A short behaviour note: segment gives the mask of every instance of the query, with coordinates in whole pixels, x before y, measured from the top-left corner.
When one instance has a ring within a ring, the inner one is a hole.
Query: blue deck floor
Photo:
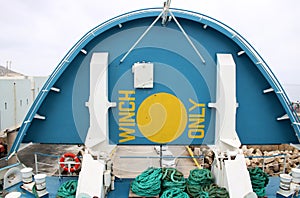
[[[279,188],[280,178],[278,177],[270,177],[269,180],[269,182],[266,188],[266,197],[271,198],[276,198],[276,193],[279,189],[277,188]]]
[[[130,186],[130,181],[131,183],[132,179],[116,179],[115,184],[115,190],[110,192],[108,195],[108,198],[128,198]]]
[[[108,195],[108,198],[128,198],[129,191],[130,187],[130,183],[133,179],[118,179],[118,177],[115,181],[115,190],[110,192]],[[47,177],[46,180],[47,186],[47,190],[49,193],[48,197],[51,198],[55,198],[59,187],[61,184],[69,180],[75,180],[78,178],[76,177],[65,177],[61,178],[57,177]],[[276,193],[278,189],[280,180],[279,181],[279,177],[270,177],[269,183],[266,189],[266,197],[271,198],[276,198]],[[20,188],[21,184],[15,186],[8,189],[9,192],[16,191],[20,192],[22,193],[21,198],[34,198],[34,196]]]
[[[49,192],[48,196],[45,196],[43,197],[56,198],[58,188],[65,182],[71,180],[77,180],[77,177],[47,177],[46,180],[47,187],[47,191]],[[12,192],[16,191],[17,192],[21,192],[21,198],[34,198],[36,197],[32,194],[26,191],[21,188],[21,183],[12,187],[7,190],[8,192]]]

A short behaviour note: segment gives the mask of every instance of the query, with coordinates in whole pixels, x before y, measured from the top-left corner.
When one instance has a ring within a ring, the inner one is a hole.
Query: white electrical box
[[[143,63],[137,62],[139,63],[135,63],[132,67],[132,72],[134,76],[134,88],[153,88],[153,71],[154,67],[153,63],[147,62],[149,63],[141,62]]]

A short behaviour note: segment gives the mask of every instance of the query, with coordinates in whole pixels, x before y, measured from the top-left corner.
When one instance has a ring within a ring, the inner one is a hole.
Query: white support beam
[[[47,118],[44,116],[42,116],[38,114],[35,114],[34,118],[36,119],[45,120]]]
[[[217,99],[216,103],[210,103],[208,107],[213,107],[217,109],[216,120],[216,129],[215,138],[216,136],[215,144],[222,150],[234,150],[238,149],[241,144],[236,132],[236,109],[238,105],[236,101],[236,67],[235,63],[231,54],[217,54],[217,91],[216,95]]]
[[[236,54],[239,56],[240,56],[246,52],[242,50],[243,51],[240,51]]]
[[[282,116],[277,118],[277,121],[284,120],[290,119],[288,118],[290,117],[286,114],[285,114]]]
[[[275,91],[274,90],[273,88],[269,88],[264,90],[263,89],[263,93],[266,93],[264,94],[271,92]]]
[[[86,55],[87,55],[88,52],[84,49],[81,49],[81,52]]]
[[[169,10],[170,14],[174,20],[178,27],[181,31],[187,40],[194,50],[201,60],[204,65],[206,62],[204,58],[200,53],[190,38],[183,28],[178,21],[175,16],[171,11],[170,12]]]
[[[60,92],[60,89],[55,87],[51,87],[51,89],[49,90],[56,92]]]
[[[89,101],[85,105],[89,108],[90,118],[90,126],[86,137],[85,144],[89,150],[93,153],[93,152],[97,152],[99,145],[107,143],[108,131],[108,109],[117,105],[108,101],[108,79],[107,75],[108,59],[108,54],[109,53],[105,52],[93,53],[90,63],[90,92]]]
[[[214,147],[215,157],[212,169],[217,185],[224,187],[228,190],[231,198],[243,198],[250,194],[255,195],[252,191],[252,187],[250,177],[246,165],[244,155],[240,152],[239,147],[242,145],[236,132],[236,110],[238,106],[236,99],[236,66],[232,54],[217,54],[217,82],[216,103],[210,103],[209,107],[216,108],[215,140],[215,149]],[[239,174],[232,174],[237,172]]]

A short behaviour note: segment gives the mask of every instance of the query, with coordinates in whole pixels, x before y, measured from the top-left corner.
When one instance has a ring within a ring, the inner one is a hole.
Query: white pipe
[[[129,50],[123,57],[120,61],[121,64],[129,54],[136,46],[142,39],[150,30],[155,24],[157,22],[164,12],[163,10],[160,14],[152,23],[146,30],[139,38]]]
[[[203,64],[205,64],[205,60],[204,59],[193,43],[183,28],[177,20],[171,11],[169,11],[169,12],[179,28],[182,32],[186,38],[197,54],[200,58]]]

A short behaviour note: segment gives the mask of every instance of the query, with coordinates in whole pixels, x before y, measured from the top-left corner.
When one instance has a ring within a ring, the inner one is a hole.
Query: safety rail
[[[245,156],[245,158],[252,159],[261,159],[262,161],[262,162],[261,166],[258,165],[256,166],[262,168],[263,171],[266,172],[266,170],[268,167],[266,161],[266,159],[271,158],[284,157],[284,159],[282,163],[278,162],[278,165],[283,165],[282,171],[280,171],[280,168],[278,172],[271,176],[282,174],[280,173],[285,173],[287,168],[287,154],[274,154],[276,155],[264,156]]]
[[[1,181],[4,177],[4,176],[9,169],[16,167],[23,167],[21,163],[19,162],[16,163],[8,165],[7,163],[3,166],[1,166],[0,171],[0,179]],[[3,161],[1,160],[5,158],[3,158],[1,159],[0,160]]]
[[[182,172],[185,176],[189,176],[189,171],[197,167],[195,165],[192,161],[193,157],[189,156],[159,157],[161,156],[118,156],[119,160],[117,159],[119,163],[114,165],[114,170],[116,175],[121,178],[134,178],[147,168],[150,167],[160,167],[159,160],[164,159],[172,158],[176,158],[176,160],[183,160],[181,161],[177,161],[176,165],[176,169]],[[269,168],[268,163],[266,163],[266,158],[273,158],[282,157],[284,158],[283,162],[278,164],[282,167],[277,173],[275,171],[272,176],[278,175],[286,172],[287,166],[287,154],[275,154],[277,155],[265,156],[246,156],[245,158],[253,159],[256,158],[261,159],[261,165],[257,165],[257,167],[261,167],[264,172]],[[211,165],[204,161],[206,155],[202,155],[198,156],[194,156],[194,159],[200,159],[199,162],[200,166],[209,168]],[[185,160],[189,158],[191,160]],[[128,163],[129,160],[132,163]],[[251,166],[247,166],[250,168]],[[139,166],[137,167],[134,166]]]
[[[59,177],[64,176],[73,176],[71,172],[67,172],[69,173],[66,175],[65,174],[63,175],[60,166],[61,168],[61,164],[64,164],[67,168],[69,171],[71,168],[71,167],[81,163],[73,161],[68,161],[62,162],[60,161],[61,155],[53,155],[36,152],[34,153],[35,165],[35,170],[36,174],[41,173],[39,166],[40,165],[45,167],[46,171],[41,172],[44,173],[52,175],[55,175],[58,171],[58,175]],[[38,161],[38,156],[43,157],[45,157],[44,162]]]
[[[173,167],[182,172],[185,176],[189,175],[190,170],[197,168],[193,162],[191,156],[175,156],[177,155],[171,156],[131,156],[118,156],[114,157],[114,164],[113,171],[114,169],[114,174],[120,178],[134,178],[145,170],[150,167]],[[198,159],[199,163],[201,167],[207,167],[204,161],[205,157],[203,154],[199,156],[194,156],[194,159]],[[163,159],[166,162],[162,162]]]

